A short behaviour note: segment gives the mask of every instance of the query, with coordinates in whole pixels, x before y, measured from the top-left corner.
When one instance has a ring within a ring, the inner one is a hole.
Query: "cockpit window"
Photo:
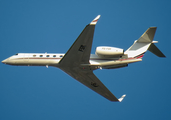
[[[15,54],[15,55],[19,55],[17,54],[19,53]]]

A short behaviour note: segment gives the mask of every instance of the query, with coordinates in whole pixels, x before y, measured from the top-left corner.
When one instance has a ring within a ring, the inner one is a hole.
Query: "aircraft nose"
[[[7,60],[6,58],[5,60],[1,61],[2,63],[6,64]]]

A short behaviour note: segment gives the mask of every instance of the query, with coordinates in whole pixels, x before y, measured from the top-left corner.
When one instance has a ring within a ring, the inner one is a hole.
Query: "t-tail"
[[[133,58],[142,59],[142,58],[147,50],[148,50],[159,57],[165,57],[165,55],[156,47],[154,43],[158,43],[157,41],[153,41],[153,40],[157,27],[151,27],[147,29],[138,40],[136,40],[132,46],[127,50],[126,50],[124,54],[127,54],[128,56],[128,58]]]

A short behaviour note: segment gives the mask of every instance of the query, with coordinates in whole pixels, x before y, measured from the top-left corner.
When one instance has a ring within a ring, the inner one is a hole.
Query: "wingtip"
[[[118,99],[119,102],[123,102],[121,101],[125,98],[126,94],[125,94],[123,95],[122,96],[122,97]]]
[[[92,25],[96,25],[96,24],[99,19],[101,15],[99,15],[89,24]]]

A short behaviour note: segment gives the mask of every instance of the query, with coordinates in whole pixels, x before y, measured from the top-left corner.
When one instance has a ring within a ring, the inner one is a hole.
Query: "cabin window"
[[[60,57],[63,57],[63,55],[60,55]]]
[[[36,55],[33,55],[33,57],[36,57]]]
[[[43,55],[40,55],[40,57],[43,57]]]
[[[53,57],[56,57],[56,55],[53,55]]]
[[[49,57],[49,55],[46,55],[46,57]]]

